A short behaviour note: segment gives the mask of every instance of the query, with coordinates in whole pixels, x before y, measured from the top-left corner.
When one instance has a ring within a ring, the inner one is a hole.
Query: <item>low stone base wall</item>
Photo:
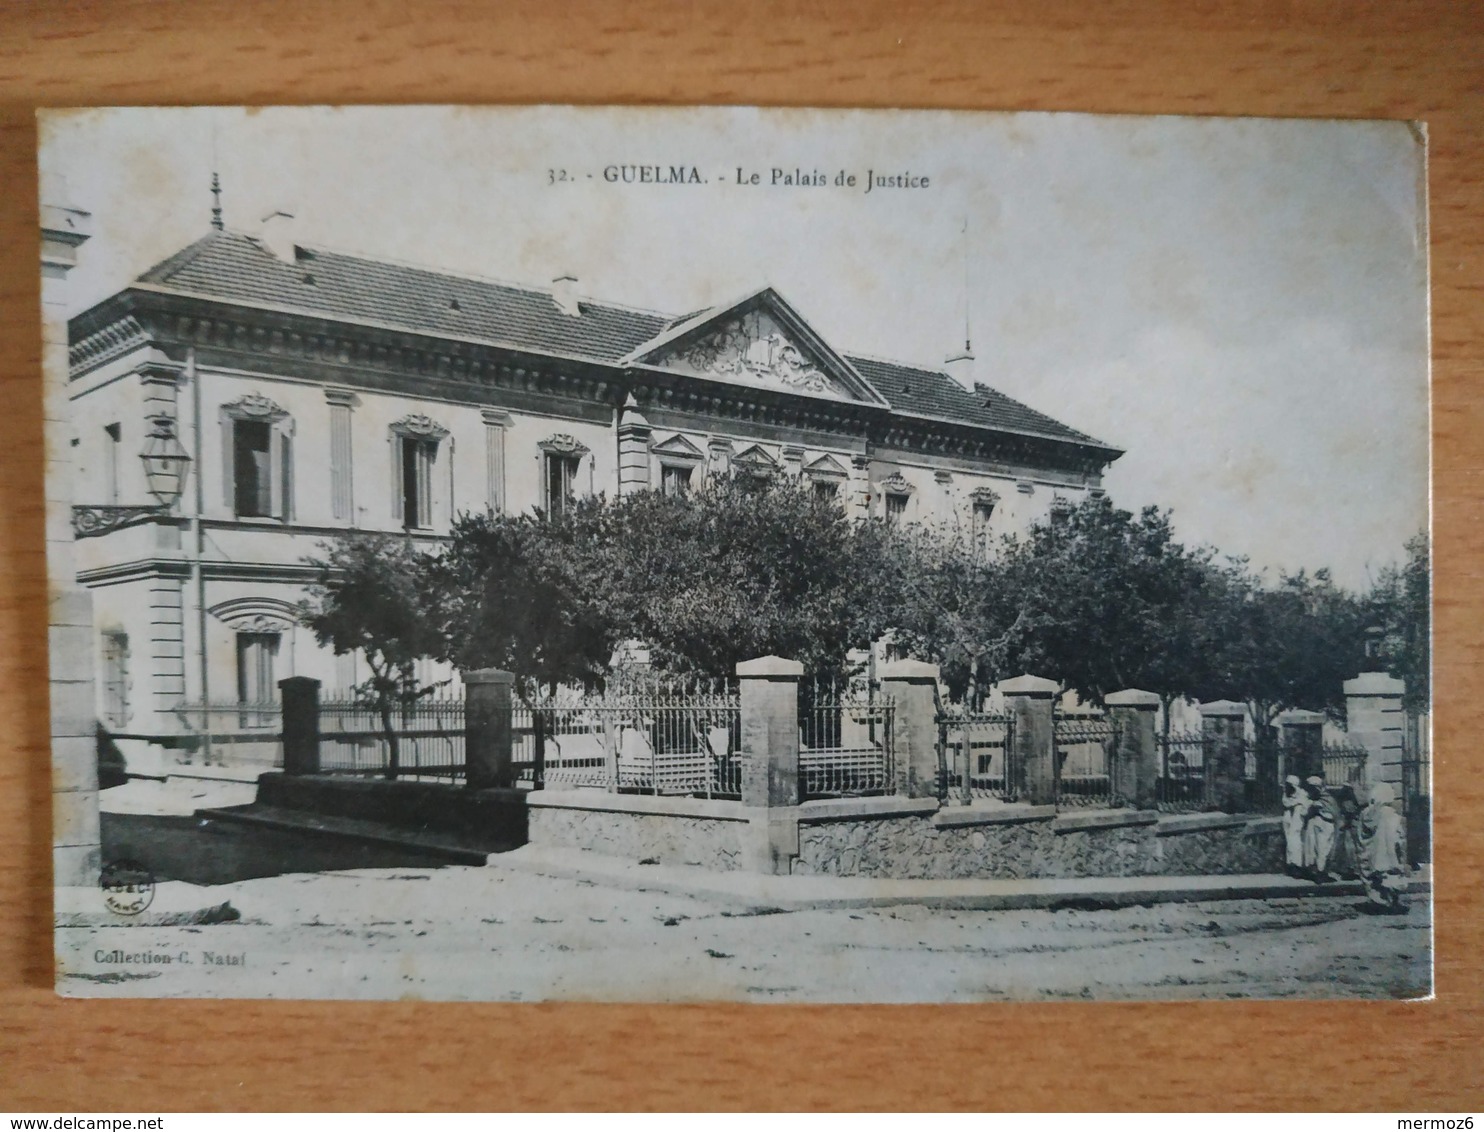
[[[511,848],[527,841],[527,809],[524,790],[473,790],[454,785],[328,775],[298,776],[270,773],[258,777],[258,804],[381,823],[402,829],[464,834],[496,848]]]
[[[1136,811],[1103,811],[1055,814],[1049,807],[946,808],[927,818],[921,814],[836,817],[815,810],[819,803],[801,806],[799,853],[793,873],[909,879],[994,879],[1161,875],[1208,875],[1276,872],[1283,868],[1283,840],[1278,819],[1217,814],[1166,816]]]
[[[1146,811],[1118,810],[1056,813],[1052,807],[1010,806],[944,807],[930,799],[868,798],[807,803],[793,810],[774,810],[775,818],[794,817],[797,822],[797,851],[792,873],[908,879],[1006,879],[1040,877],[1243,874],[1282,871],[1283,839],[1277,818],[1219,814],[1161,815]],[[735,802],[600,793],[596,791],[538,791],[527,796],[531,843],[590,850],[621,858],[729,870],[758,867],[748,847],[762,835],[763,810],[750,810]]]
[[[530,843],[585,849],[621,858],[667,864],[695,865],[718,871],[731,871],[743,867],[743,846],[750,826],[746,811],[737,803],[700,799],[611,794],[588,791],[543,791],[528,795]]]

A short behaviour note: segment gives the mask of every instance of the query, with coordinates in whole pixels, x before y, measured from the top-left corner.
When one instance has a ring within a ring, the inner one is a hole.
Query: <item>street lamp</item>
[[[150,418],[152,429],[140,454],[149,491],[159,502],[153,505],[77,505],[72,508],[72,524],[75,537],[84,538],[97,536],[170,513],[181,497],[192,459],[176,436],[174,418],[168,415],[156,415]]]
[[[179,499],[182,493],[191,458],[177,438],[172,416],[158,415],[151,418],[152,429],[140,454],[150,492],[160,501],[161,509],[170,509]]]

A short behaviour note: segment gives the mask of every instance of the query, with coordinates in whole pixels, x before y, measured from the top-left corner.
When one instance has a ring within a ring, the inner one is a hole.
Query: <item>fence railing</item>
[[[1167,812],[1201,811],[1207,808],[1211,794],[1207,780],[1207,748],[1209,740],[1200,732],[1181,731],[1159,736],[1160,756],[1160,772],[1155,791],[1157,809]]]
[[[814,684],[801,687],[799,710],[800,739],[799,780],[801,801],[813,798],[846,797],[888,794],[894,792],[896,775],[893,733],[895,710],[892,700],[869,685]]]
[[[349,694],[332,694],[319,702],[320,768],[323,773],[463,780],[465,773],[465,705],[462,696],[427,697],[390,706],[390,735],[379,709]]]
[[[1052,719],[1056,756],[1055,801],[1058,806],[1115,806],[1123,803],[1118,790],[1116,759],[1119,728],[1099,714],[1058,714]]]
[[[970,710],[967,705],[946,705],[938,712],[939,742],[942,753],[939,768],[939,797],[965,797],[965,778],[967,778],[967,798],[993,798],[1007,802],[1021,800],[1025,794],[1025,774],[1013,744],[1014,722],[1009,714]]]
[[[1354,787],[1364,785],[1366,778],[1368,751],[1363,747],[1346,743],[1324,743],[1321,756],[1325,782],[1331,786],[1348,785]]]
[[[741,797],[740,700],[735,689],[719,689],[584,696],[564,703],[551,698],[513,708],[513,760],[517,783],[528,786],[589,787],[619,791],[712,797]]]
[[[1175,732],[1157,737],[1160,748],[1160,775],[1156,787],[1157,808],[1167,812],[1196,812],[1218,808],[1214,779],[1215,759],[1212,739],[1197,732]],[[1278,812],[1281,808],[1283,777],[1311,764],[1312,755],[1287,748],[1273,737],[1242,741],[1243,809],[1248,812]],[[1320,764],[1326,783],[1332,786],[1357,786],[1365,783],[1367,751],[1362,747],[1341,742],[1323,744]]]

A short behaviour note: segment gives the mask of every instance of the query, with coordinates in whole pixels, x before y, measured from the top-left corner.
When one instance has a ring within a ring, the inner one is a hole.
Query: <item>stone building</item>
[[[70,322],[77,578],[94,596],[100,715],[135,772],[159,773],[192,749],[203,718],[181,707],[212,703],[249,725],[255,717],[232,706],[273,699],[278,679],[298,673],[344,688],[358,679],[354,658],[329,656],[293,619],[319,543],[348,531],[405,531],[419,541],[439,541],[460,511],[560,510],[576,494],[688,490],[717,472],[800,476],[856,515],[957,525],[977,538],[998,535],[1094,492],[1119,451],[971,380],[968,350],[942,368],[850,355],[825,340],[771,287],[680,317],[587,299],[568,276],[545,288],[515,286],[301,246],[278,215],[256,236],[214,229]]]

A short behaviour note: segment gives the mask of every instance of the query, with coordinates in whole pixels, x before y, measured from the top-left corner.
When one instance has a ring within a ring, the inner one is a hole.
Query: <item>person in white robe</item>
[[[1285,841],[1286,870],[1290,876],[1299,877],[1304,874],[1304,828],[1308,799],[1301,787],[1301,779],[1296,775],[1288,775],[1284,781],[1283,808],[1283,830]]]
[[[1333,800],[1326,791],[1323,778],[1316,775],[1308,778],[1305,783],[1306,799],[1304,837],[1304,866],[1311,879],[1320,882],[1331,879],[1328,868],[1335,837],[1337,815]]]
[[[1391,784],[1383,782],[1371,786],[1368,803],[1359,818],[1359,832],[1368,900],[1372,905],[1398,911],[1403,907],[1399,882],[1407,874],[1406,836],[1405,819],[1396,808],[1395,792]]]

